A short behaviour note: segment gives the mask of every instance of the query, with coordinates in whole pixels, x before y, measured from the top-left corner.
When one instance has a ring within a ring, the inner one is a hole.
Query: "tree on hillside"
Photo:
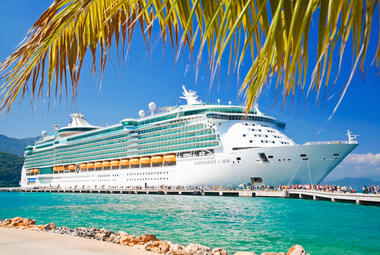
[[[13,154],[3,153],[5,152],[0,152],[0,187],[14,187],[19,186],[20,179],[21,175],[21,171],[24,160],[24,158]]]
[[[379,4],[378,0],[355,0],[339,1],[317,0],[216,0],[55,0],[51,5],[32,26],[25,39],[16,51],[0,64],[0,71],[3,75],[4,82],[1,88],[0,111],[9,111],[16,98],[22,99],[27,91],[34,97],[59,97],[71,87],[71,94],[75,99],[84,58],[87,52],[92,56],[91,70],[103,72],[110,54],[112,44],[126,52],[130,50],[129,46],[136,26],[142,30],[147,49],[149,48],[153,24],[158,25],[163,43],[170,39],[171,46],[177,53],[177,59],[183,48],[187,48],[196,56],[197,70],[204,51],[209,53],[209,64],[212,80],[220,66],[223,55],[229,59],[229,70],[238,70],[244,59],[251,59],[252,63],[241,84],[241,92],[245,94],[248,108],[252,106],[255,99],[273,78],[284,100],[293,97],[297,90],[309,92],[315,90],[318,97],[322,87],[330,88],[334,85],[335,77],[330,77],[332,65],[342,65],[332,60],[336,54],[341,60],[348,40],[352,40],[353,63],[351,73],[342,89],[341,100],[358,66],[363,69],[365,58],[375,61],[378,68],[380,57],[380,39],[376,38],[378,44],[376,52],[367,52],[373,21],[380,18]],[[317,49],[309,49],[309,33],[312,22],[318,25],[318,38]],[[317,52],[317,58],[311,69],[310,82],[306,83],[308,71],[309,52],[312,50]]]

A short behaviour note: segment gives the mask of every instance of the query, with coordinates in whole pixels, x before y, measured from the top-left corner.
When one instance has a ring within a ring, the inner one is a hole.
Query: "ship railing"
[[[355,141],[350,142],[348,141],[343,141],[339,140],[337,141],[323,141],[311,142],[307,142],[303,145],[311,145],[326,144],[349,144],[358,143]]]

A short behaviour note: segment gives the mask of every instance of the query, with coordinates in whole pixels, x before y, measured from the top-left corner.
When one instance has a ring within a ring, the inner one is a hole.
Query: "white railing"
[[[315,142],[307,142],[303,145],[310,145],[325,144],[355,144],[358,142],[351,142],[351,143],[348,141],[319,141]]]

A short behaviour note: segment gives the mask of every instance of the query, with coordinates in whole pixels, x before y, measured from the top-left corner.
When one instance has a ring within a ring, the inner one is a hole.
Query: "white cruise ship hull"
[[[127,118],[114,125],[103,127],[92,126],[84,118],[83,114],[77,113],[71,114],[71,122],[66,126],[61,128],[55,127],[55,131],[50,135],[42,131],[42,138],[34,144],[25,148],[25,160],[20,181],[21,187],[55,187],[84,189],[93,188],[110,188],[119,189],[141,187],[218,185],[228,186],[248,183],[269,185],[312,184],[320,183],[324,177],[359,144],[348,130],[348,141],[309,143],[298,145],[283,133],[285,127],[284,123],[262,113],[256,106],[250,109],[240,106],[201,103],[194,91],[188,91],[183,87],[184,92],[182,97],[188,101],[186,105],[162,108],[160,112],[155,112],[155,106],[153,102],[149,104],[150,116],[145,116],[144,111],[139,111],[140,118]]]
[[[22,178],[21,187],[99,188],[123,188],[142,187],[179,186],[222,185],[237,185],[250,182],[252,178],[261,179],[263,184],[268,185],[311,184],[319,184],[339,162],[357,146],[357,144],[313,144],[311,145],[299,145],[245,149],[228,152],[216,153],[211,156],[200,157],[178,158],[176,165],[170,166],[134,168],[65,173],[34,176],[35,183],[27,183],[26,178]],[[263,161],[258,154],[263,153],[268,157],[268,162]]]

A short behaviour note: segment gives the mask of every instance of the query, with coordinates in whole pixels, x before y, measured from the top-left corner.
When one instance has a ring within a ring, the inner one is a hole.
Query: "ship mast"
[[[352,144],[354,143],[358,143],[356,139],[358,135],[353,135],[349,129],[348,129],[346,134],[348,138],[348,143]]]

